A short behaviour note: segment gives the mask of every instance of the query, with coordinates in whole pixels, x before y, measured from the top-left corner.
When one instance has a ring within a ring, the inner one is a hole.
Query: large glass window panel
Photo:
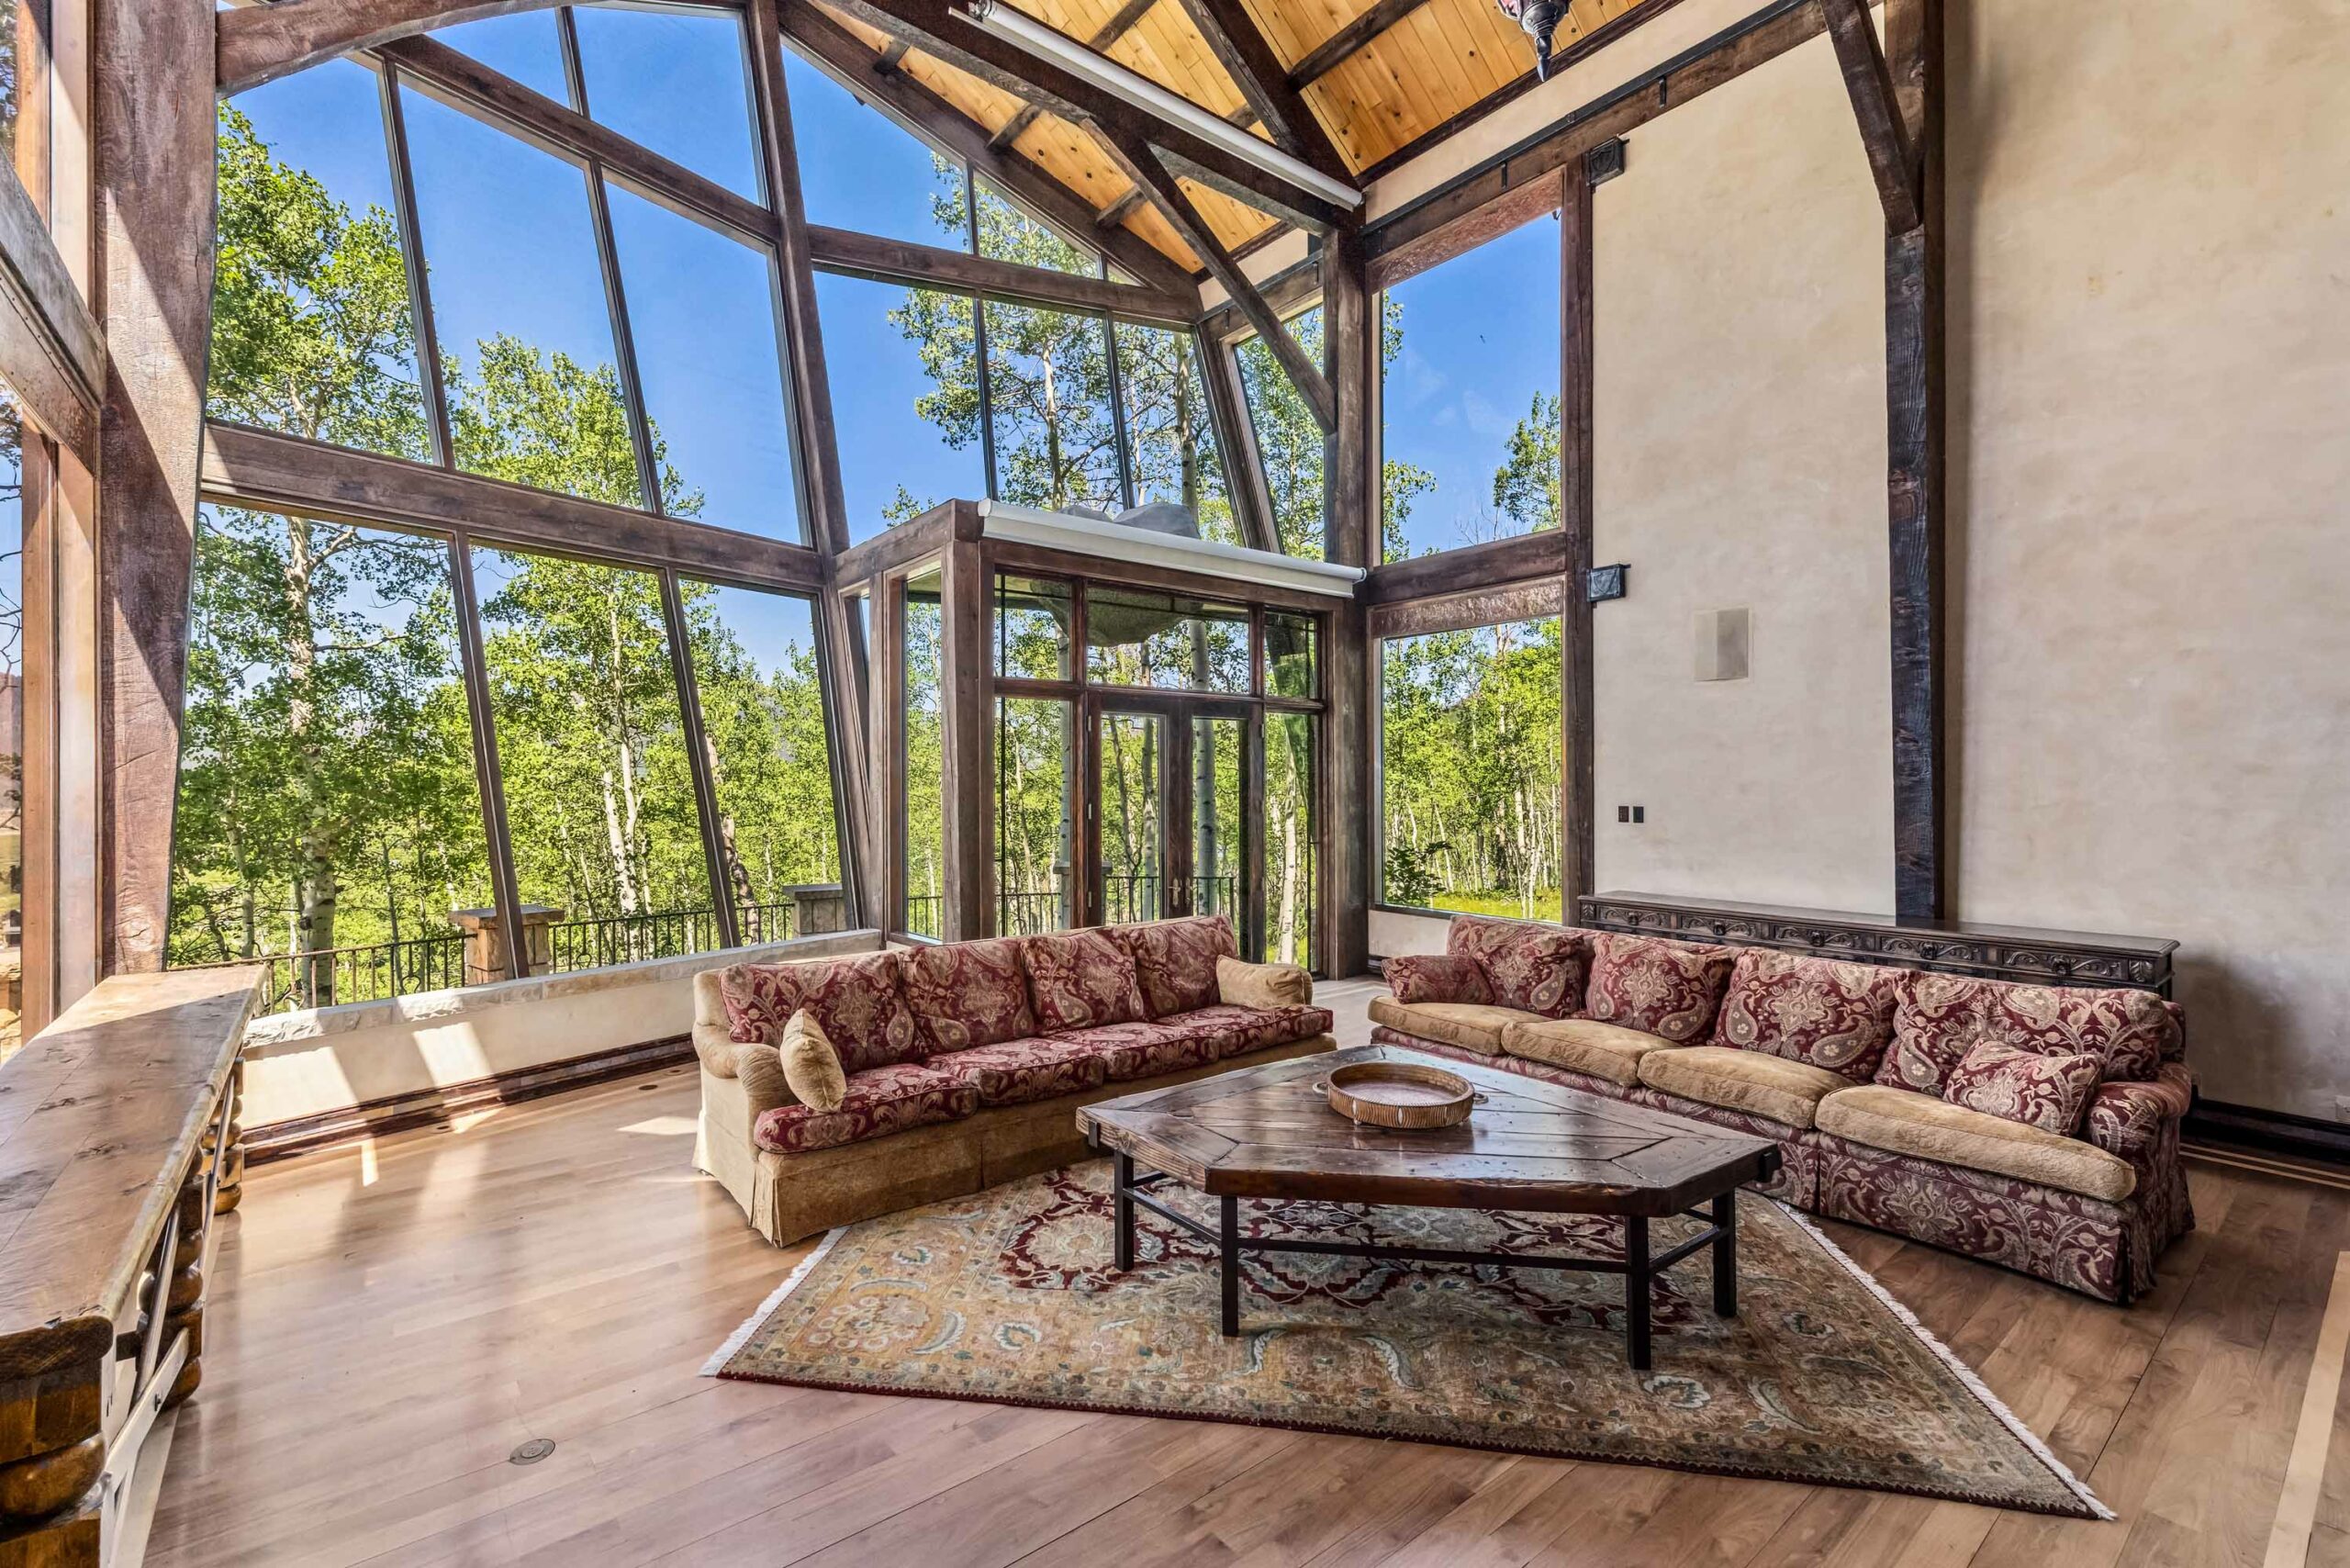
[[[903,654],[901,692],[902,800],[901,803],[904,900],[900,929],[911,935],[936,938],[943,935],[945,899],[943,727],[943,614],[940,575],[934,569],[904,585],[900,627]]]
[[[444,543],[243,510],[206,507],[198,521],[166,959],[174,966],[266,959],[271,1008],[326,1006],[502,978],[470,960],[462,921],[491,904],[487,846]]]
[[[1539,219],[1391,288],[1384,309],[1388,342],[1382,390],[1384,559],[1393,560],[1559,526],[1560,230],[1554,219]]]
[[[433,30],[431,37],[560,104],[572,105],[571,94],[562,56],[557,12],[552,8],[483,18]]]
[[[1072,589],[1067,582],[998,574],[994,604],[995,671],[999,676],[1044,680],[1074,679],[1069,641],[1072,620]]]
[[[1137,589],[1092,588],[1086,597],[1090,679],[1098,684],[1247,694],[1250,687],[1248,616],[1245,609]]]
[[[738,939],[746,946],[837,927],[842,887],[836,814],[811,602],[802,598],[685,580],[680,589],[718,814],[722,873],[735,912]]]
[[[1086,503],[1114,511],[1123,505],[1117,433],[1112,398],[1106,322],[1102,319],[990,300],[986,303],[988,386],[991,409],[998,498],[1056,511]]]
[[[960,251],[969,250],[968,217],[961,164],[942,157],[888,117],[860,102],[826,74],[787,50],[785,77],[806,217],[809,222]]]
[[[804,539],[795,494],[769,259],[766,254],[613,186],[610,208],[664,511],[798,542]]]
[[[1115,329],[1122,392],[1127,420],[1126,437],[1136,503],[1171,502],[1181,505],[1198,520],[1200,537],[1237,544],[1240,540],[1200,365],[1196,337],[1189,331],[1120,322]]]
[[[218,244],[207,401],[211,416],[334,443],[419,459],[431,455],[408,274],[399,239],[377,78],[356,64],[337,59],[263,86],[221,106],[218,119]]]
[[[1560,622],[1555,618],[1391,640],[1383,643],[1380,762],[1384,853],[1382,899],[1393,905],[1550,920],[1563,918],[1561,870],[1561,650]]]
[[[1318,925],[1315,782],[1315,716],[1294,712],[1269,711],[1264,714],[1265,777],[1265,958],[1270,961],[1285,961],[1314,967],[1315,933]]]
[[[403,89],[406,119],[458,465],[470,472],[626,506],[643,506],[620,378],[585,175],[573,165],[409,89]]]
[[[1099,827],[1098,877],[1102,917],[1108,924],[1164,918],[1170,907],[1164,864],[1168,760],[1173,745],[1173,719],[1164,713],[1104,711],[1100,717],[1095,788]]]
[[[980,446],[973,303],[962,297],[819,273],[815,281],[851,535],[859,542],[951,498],[978,498],[986,492]]]
[[[1277,540],[1285,554],[1320,560],[1325,554],[1324,492],[1325,455],[1323,432],[1310,408],[1271,351],[1259,338],[1250,337],[1237,349],[1243,384],[1272,502]],[[1315,362],[1321,362],[1323,342],[1321,314],[1318,306],[1287,323],[1293,336]]]
[[[657,580],[648,572],[546,556],[476,549],[474,564],[507,824],[532,969],[563,972],[711,949],[721,945],[683,722]]]
[[[996,715],[996,875],[999,935],[1031,935],[1068,928],[1076,923],[1075,889],[1071,881],[1075,825],[1075,704],[1059,700],[999,699]]]
[[[604,6],[573,7],[587,106],[593,118],[653,151],[755,200],[762,195],[741,22],[736,15]]]
[[[1247,856],[1248,825],[1243,809],[1242,767],[1247,724],[1237,717],[1194,715],[1191,722],[1191,911],[1195,914],[1224,914],[1237,931],[1243,928],[1245,916],[1241,897]]]
[[[1101,258],[1096,252],[1070,242],[982,180],[976,184],[979,253],[990,258],[1084,276],[1100,276]]]

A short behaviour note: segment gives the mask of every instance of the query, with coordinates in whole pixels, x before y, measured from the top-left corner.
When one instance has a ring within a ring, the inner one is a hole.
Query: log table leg
[[[1224,1337],[1236,1337],[1239,1332],[1238,1321],[1239,1255],[1237,1198],[1226,1195],[1220,1199],[1220,1327]]]
[[[1625,1218],[1625,1251],[1628,1360],[1634,1371],[1648,1371],[1651,1364],[1651,1302],[1652,1278],[1650,1264],[1649,1222],[1645,1215],[1629,1215]]]
[[[1722,1317],[1736,1317],[1738,1309],[1736,1225],[1736,1189],[1732,1189],[1717,1196],[1712,1203],[1712,1220],[1718,1233],[1712,1245],[1713,1305],[1716,1315]]]
[[[1134,1161],[1129,1154],[1119,1152],[1114,1155],[1113,1194],[1113,1267],[1122,1273],[1134,1267],[1135,1207],[1132,1192],[1135,1176]]]

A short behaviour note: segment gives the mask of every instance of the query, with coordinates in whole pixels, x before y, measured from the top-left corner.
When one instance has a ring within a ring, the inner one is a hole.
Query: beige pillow
[[[845,1099],[846,1083],[839,1056],[816,1020],[805,1009],[795,1012],[786,1025],[778,1049],[783,1075],[795,1097],[820,1113],[837,1110]]]
[[[764,1044],[744,1043],[731,1047],[730,1074],[743,1085],[752,1115],[797,1103],[777,1048]]]
[[[1302,967],[1288,963],[1251,964],[1228,957],[1219,957],[1215,967],[1219,1001],[1227,1004],[1263,1008],[1312,1003],[1313,985],[1309,972]]]

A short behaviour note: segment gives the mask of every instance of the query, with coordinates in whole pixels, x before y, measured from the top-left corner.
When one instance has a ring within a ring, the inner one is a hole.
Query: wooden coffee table
[[[1219,1249],[1222,1333],[1237,1335],[1241,1252],[1292,1251],[1385,1260],[1625,1274],[1628,1362],[1642,1371],[1651,1365],[1651,1296],[1653,1275],[1711,1246],[1715,1313],[1736,1316],[1736,1188],[1775,1174],[1782,1158],[1777,1144],[1494,1069],[1440,1058],[1486,1096],[1467,1123],[1449,1128],[1402,1131],[1359,1126],[1331,1111],[1315,1086],[1335,1068],[1355,1061],[1440,1059],[1383,1045],[1250,1067],[1207,1080],[1093,1104],[1078,1111],[1079,1126],[1114,1155],[1114,1258],[1120,1271],[1132,1268],[1136,1204]],[[1243,1199],[1620,1215],[1624,1224],[1624,1260],[1250,1238],[1239,1234],[1237,1204]],[[1220,1201],[1220,1225],[1210,1229],[1150,1195],[1171,1180]],[[1684,1214],[1708,1222],[1707,1229],[1658,1255],[1650,1253],[1650,1220]]]

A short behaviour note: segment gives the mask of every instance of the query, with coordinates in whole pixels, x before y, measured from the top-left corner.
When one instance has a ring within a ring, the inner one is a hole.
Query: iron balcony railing
[[[1142,873],[1104,878],[1104,920],[1111,924],[1159,919],[1173,906],[1173,895],[1188,887],[1193,913],[1225,913],[1237,922],[1240,917],[1238,879],[1231,875],[1174,879]],[[997,933],[1008,935],[1032,935],[1064,929],[1074,923],[1068,892],[1058,890],[1005,890],[997,894]],[[939,894],[909,894],[905,900],[905,934],[938,940],[943,931],[944,897]]]

